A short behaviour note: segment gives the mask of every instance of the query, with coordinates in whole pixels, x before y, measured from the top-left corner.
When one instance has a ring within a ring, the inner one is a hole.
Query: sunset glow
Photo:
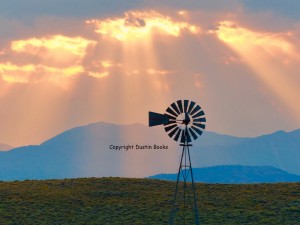
[[[15,65],[10,63],[5,63],[7,64],[0,64],[0,75],[4,81],[12,83],[25,83],[29,82],[34,83],[46,80],[50,81],[54,81],[59,77],[63,76],[68,77],[73,76],[77,74],[81,73],[85,70],[80,66],[76,66],[68,67],[62,69],[50,67],[42,65],[37,65],[31,64],[20,66]]]
[[[141,40],[146,37],[153,35],[153,32],[157,32],[163,34],[177,37],[185,30],[194,34],[199,33],[201,29],[197,26],[189,24],[185,22],[177,22],[173,21],[170,17],[164,16],[154,11],[147,12],[143,11],[133,11],[125,13],[124,18],[117,18],[113,19],[99,20],[95,19],[86,21],[87,24],[92,24],[96,27],[94,31],[105,37],[110,37],[116,39],[120,41],[130,41]]]
[[[265,51],[269,54],[274,54],[282,52],[283,53],[289,54],[294,50],[293,45],[286,40],[282,36],[289,35],[287,34],[263,33],[251,31],[251,30],[244,28],[230,21],[224,21],[219,24],[217,32],[219,38],[223,41],[233,46],[236,45],[240,48],[244,48],[244,50],[249,50],[250,47],[253,50],[254,47],[260,48]]]
[[[86,54],[86,49],[89,45],[93,45],[97,42],[88,40],[80,37],[68,37],[60,35],[54,35],[54,36],[39,38],[32,38],[30,39],[13,41],[11,45],[11,49],[16,52],[23,52],[31,54],[44,54],[43,50],[51,51],[68,52],[71,54],[82,57]]]
[[[285,60],[294,61],[299,59],[299,54],[296,53],[295,48],[292,43],[288,41],[289,33],[274,34],[270,33],[263,33],[252,31],[228,21],[221,22],[216,32],[217,36],[245,60],[245,63],[253,69],[259,80],[261,80],[276,96],[279,99],[288,107],[292,110],[294,116],[300,121],[300,105],[295,103],[299,102],[300,90],[298,85],[292,81],[292,75],[298,70],[289,72],[286,68]]]
[[[283,14],[275,9],[266,14],[249,7],[248,2],[254,1],[229,1],[225,3],[206,2],[201,0],[192,3],[173,1],[163,1],[158,4],[151,1],[142,1],[137,4],[133,1],[123,1],[106,4],[96,1],[70,3],[66,15],[63,7],[54,11],[58,5],[51,0],[37,4],[21,1],[15,8],[11,0],[1,6],[0,31],[0,121],[0,142],[16,146],[39,143],[65,130],[90,123],[102,121],[118,124],[142,123],[147,125],[147,114],[148,110],[163,111],[168,104],[179,99],[190,99],[201,104],[207,113],[209,121],[209,129],[220,133],[241,136],[253,136],[272,132],[280,129],[289,130],[300,128],[300,88],[300,41],[299,19],[291,18],[289,13]],[[19,130],[15,132],[16,122]],[[48,5],[52,7],[40,7]]]

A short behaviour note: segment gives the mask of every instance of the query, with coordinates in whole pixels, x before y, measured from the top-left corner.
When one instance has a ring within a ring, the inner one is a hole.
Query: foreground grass
[[[151,225],[168,224],[169,216],[175,183],[171,182],[146,179],[102,178],[88,178],[84,179],[49,180],[45,181],[0,182],[0,224],[68,224],[133,225]],[[214,225],[221,224],[242,224],[295,225],[300,224],[300,183],[279,183],[277,184],[237,185],[203,184],[197,184],[198,202],[201,224],[210,224]]]

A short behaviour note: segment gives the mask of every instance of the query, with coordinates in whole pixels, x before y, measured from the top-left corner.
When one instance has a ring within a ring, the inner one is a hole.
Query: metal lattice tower
[[[149,127],[160,125],[164,125],[165,130],[172,139],[179,142],[182,147],[182,151],[175,189],[173,202],[169,220],[169,225],[178,224],[193,224],[200,225],[195,185],[193,175],[190,151],[189,147],[191,147],[191,142],[201,136],[205,127],[206,120],[204,112],[199,105],[192,101],[186,100],[179,100],[175,103],[173,103],[166,109],[166,113],[162,114],[151,112],[149,112]]]

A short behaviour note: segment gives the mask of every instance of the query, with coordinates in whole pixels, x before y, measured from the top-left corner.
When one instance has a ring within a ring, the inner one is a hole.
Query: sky
[[[0,143],[16,146],[38,144],[68,129],[79,126],[101,121],[110,122],[115,124],[148,123],[148,111],[163,113],[170,104],[180,99],[190,99],[201,105],[207,115],[207,130],[238,136],[256,136],[281,130],[289,131],[300,128],[300,18],[299,13],[300,1],[296,0],[229,0],[225,1],[215,0],[206,1],[202,0],[121,0],[1,0],[0,21]]]

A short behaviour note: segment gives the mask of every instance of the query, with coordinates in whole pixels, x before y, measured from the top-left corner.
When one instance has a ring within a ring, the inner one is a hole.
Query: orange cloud
[[[60,67],[69,67],[75,63],[79,63],[82,59],[87,53],[87,49],[89,46],[93,46],[97,43],[94,41],[88,40],[81,37],[68,37],[60,35],[54,35],[49,37],[36,38],[32,38],[24,40],[20,40],[12,41],[11,46],[11,50],[17,53],[22,53],[29,54],[36,57],[44,64],[49,66]]]
[[[294,52],[294,46],[281,36],[289,35],[289,33],[283,35],[281,34],[269,33],[265,33],[255,32],[237,25],[233,22],[229,21],[224,21],[219,24],[218,29],[216,32],[219,38],[223,41],[231,45],[236,45],[239,49],[242,48],[247,51],[254,48],[258,48],[265,51],[269,54],[285,53],[289,55]]]
[[[112,67],[113,65],[114,64],[110,61],[102,61],[101,63],[103,67],[108,68]]]
[[[113,63],[109,61],[93,60],[100,62],[96,65],[90,64],[90,66],[85,66],[82,60],[88,53],[87,48],[95,46],[97,42],[79,37],[68,37],[60,35],[54,35],[49,37],[33,38],[22,40],[16,40],[11,42],[11,51],[17,53],[13,59],[4,63],[0,63],[0,76],[3,81],[11,83],[33,83],[45,81],[52,81],[58,83],[63,78],[70,77],[84,73],[89,76],[100,78],[107,76],[109,73],[108,69],[113,66]],[[32,62],[21,64],[17,62],[24,61],[28,56],[25,54],[29,54],[37,58],[36,63]],[[3,51],[4,56],[8,51]]]
[[[188,14],[188,11],[184,10],[180,10],[179,12],[178,10],[178,14],[182,16],[184,16]]]
[[[95,19],[86,21],[87,24],[92,24],[96,27],[95,32],[100,34],[105,37],[110,37],[116,39],[120,41],[134,41],[138,39],[142,40],[150,36],[155,32],[177,37],[185,30],[194,34],[198,34],[201,30],[200,27],[184,22],[177,22],[173,21],[170,17],[164,16],[154,11],[131,11],[126,13],[124,18],[116,18],[112,19],[100,20]]]
[[[11,49],[16,52],[23,52],[36,55],[37,53],[38,55],[44,50],[52,51],[56,52],[58,51],[69,52],[74,55],[81,57],[83,57],[86,53],[86,49],[89,45],[93,45],[97,43],[94,41],[88,40],[81,37],[68,37],[60,35],[55,35],[47,38],[32,38],[30,39],[13,41],[11,44]]]
[[[29,81],[29,77],[28,75],[33,72],[34,72],[35,68],[35,66],[31,64],[30,65],[18,66],[10,63],[6,63],[4,64],[0,64],[0,74],[3,80],[12,83],[14,82],[19,83],[26,83]]]
[[[166,75],[170,73],[170,71],[164,70],[149,69],[147,71],[148,74],[159,75]]]
[[[88,75],[96,78],[101,78],[105,77],[109,75],[109,72],[105,71],[107,72],[98,73],[94,72],[89,72]]]
[[[8,62],[6,63],[0,64],[0,75],[4,81],[11,83],[27,83],[29,82],[34,83],[46,80],[50,80],[55,81],[63,76],[68,77],[76,75],[84,72],[84,68],[81,66],[75,66],[67,67],[62,69],[58,68],[50,67],[44,65],[40,65],[30,64],[20,66]]]

